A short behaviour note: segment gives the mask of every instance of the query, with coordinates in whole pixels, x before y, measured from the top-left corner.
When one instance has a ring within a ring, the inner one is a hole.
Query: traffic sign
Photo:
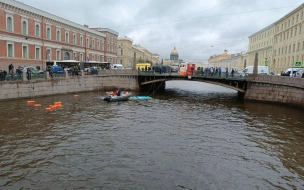
[[[303,65],[302,61],[295,61],[294,64],[295,69],[296,68],[300,68],[304,66]]]

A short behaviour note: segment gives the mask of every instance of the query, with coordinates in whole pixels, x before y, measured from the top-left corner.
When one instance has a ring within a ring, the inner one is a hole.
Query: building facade
[[[221,62],[221,60],[230,58],[230,55],[227,50],[223,50],[225,51],[221,54],[216,54],[212,56],[208,59],[208,64],[212,65],[216,67],[220,66],[218,64],[220,60]]]
[[[119,33],[115,31],[108,28],[90,28],[92,29],[102,33],[106,35],[106,37],[104,43],[104,61],[107,62],[113,63],[117,63],[117,40]]]
[[[303,4],[292,11],[276,22],[274,23],[275,31],[274,37],[273,56],[273,63],[275,66],[275,73],[278,74],[287,69],[293,67],[295,62],[298,61],[303,63],[304,59],[304,35],[303,31],[304,21],[304,4]]]
[[[274,37],[274,32],[275,26],[276,25],[272,24],[263,29],[249,36],[249,41],[248,50],[247,55],[248,53],[248,58],[246,64],[248,66],[254,65],[255,55],[257,52],[258,54],[258,64],[259,66],[263,66],[267,65],[269,66],[269,70],[270,72],[274,72],[276,67],[273,63],[273,57]]]
[[[126,68],[135,68],[135,64],[136,60],[134,58],[134,51],[132,46],[133,40],[126,36],[124,37],[118,37],[117,44],[117,61],[118,63],[123,65]]]
[[[111,61],[115,64],[116,51],[114,37],[113,40],[113,51],[109,54],[107,45],[114,35],[109,38],[107,33],[102,32],[90,29],[87,25],[82,26],[73,22],[27,5],[17,1],[7,0],[2,0],[0,3],[0,48],[0,69],[4,70],[8,69],[8,65],[12,63],[15,67],[28,65],[38,67],[41,69],[45,69],[46,61],[59,60],[71,60],[84,61],[88,60],[93,61]]]
[[[117,62],[121,64],[126,68],[136,68],[136,64],[139,63],[146,63],[144,62],[150,63],[153,65],[159,63],[159,56],[160,55],[151,53],[149,50],[139,45],[133,44],[133,40],[131,39],[126,36],[124,37],[118,37],[117,40]]]

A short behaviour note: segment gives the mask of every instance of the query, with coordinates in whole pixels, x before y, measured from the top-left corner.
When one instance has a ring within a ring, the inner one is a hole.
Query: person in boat
[[[119,96],[121,95],[121,90],[119,89],[116,90],[116,95]]]

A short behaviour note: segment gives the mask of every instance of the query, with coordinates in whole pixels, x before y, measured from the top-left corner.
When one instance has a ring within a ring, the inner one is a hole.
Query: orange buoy
[[[62,104],[62,102],[54,102],[54,105]]]
[[[48,107],[46,108],[44,109],[46,110],[52,110],[52,109]]]
[[[26,102],[28,103],[27,104],[31,105],[35,104],[35,101],[31,100]]]
[[[74,95],[74,97],[78,97],[80,95]]]
[[[41,107],[41,104],[34,104],[34,107]]]

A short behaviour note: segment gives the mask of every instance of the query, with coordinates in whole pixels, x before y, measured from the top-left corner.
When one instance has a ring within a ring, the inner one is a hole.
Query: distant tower
[[[176,51],[176,47],[174,47],[174,48],[171,52],[170,56],[170,60],[174,62],[178,62],[179,58],[179,55],[177,49]]]

